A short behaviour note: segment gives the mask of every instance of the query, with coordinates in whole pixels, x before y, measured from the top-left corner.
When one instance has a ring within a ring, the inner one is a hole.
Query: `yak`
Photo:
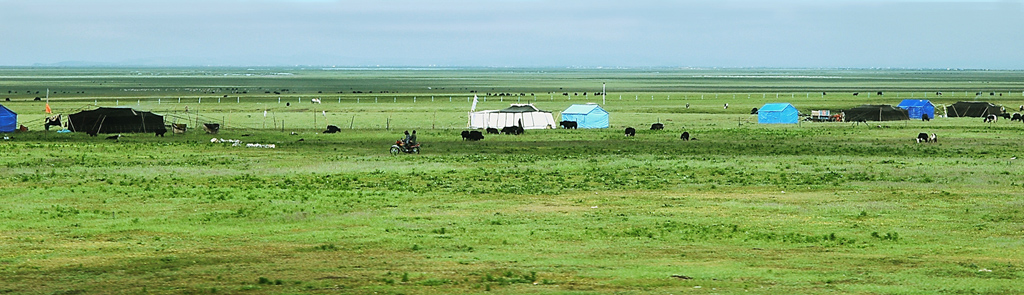
[[[523,134],[525,130],[521,127],[517,126],[508,126],[501,129],[501,133],[505,134],[518,135]]]
[[[463,140],[476,141],[484,139],[484,136],[482,132],[478,131],[470,131],[466,130],[468,131],[462,131],[461,135],[463,139]]]

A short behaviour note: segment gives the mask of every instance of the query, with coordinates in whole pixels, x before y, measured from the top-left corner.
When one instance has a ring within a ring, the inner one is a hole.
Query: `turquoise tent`
[[[910,119],[914,119],[921,120],[923,116],[927,115],[928,118],[931,119],[935,117],[934,112],[934,105],[928,100],[906,99],[900,103],[897,107],[904,109],[908,111],[908,115]]]
[[[14,132],[17,128],[17,114],[0,104],[0,132]]]
[[[799,119],[799,114],[797,109],[792,105],[788,103],[768,103],[758,109],[758,124],[797,124]]]
[[[577,128],[609,128],[609,113],[596,104],[576,104],[578,105],[573,105],[561,112],[561,121],[572,121],[577,123]]]

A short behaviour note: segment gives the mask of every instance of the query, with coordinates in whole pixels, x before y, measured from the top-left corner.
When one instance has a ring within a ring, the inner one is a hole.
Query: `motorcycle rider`
[[[407,148],[409,146],[410,138],[411,137],[409,132],[407,129],[404,133],[405,137],[402,140],[402,146]]]
[[[413,130],[411,135],[407,138],[409,138],[408,145],[409,147],[413,146],[417,144],[417,141],[416,130]]]

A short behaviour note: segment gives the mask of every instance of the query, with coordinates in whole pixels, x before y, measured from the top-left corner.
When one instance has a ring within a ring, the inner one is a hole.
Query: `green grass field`
[[[803,114],[815,109],[837,110],[866,103],[897,104],[901,99],[926,97],[937,104],[982,99],[1014,109],[1024,103],[1024,73],[987,71],[763,70],[341,69],[42,69],[0,68],[0,95],[31,132],[3,134],[0,149],[0,294],[213,293],[288,294],[325,293],[361,294],[544,293],[603,294],[755,293],[764,294],[855,293],[878,294],[1016,294],[1024,292],[1024,183],[1022,122],[983,123],[980,118],[937,118],[932,121],[758,125],[749,110],[768,102],[792,102]],[[601,130],[529,130],[522,136],[490,135],[480,142],[461,141],[472,94],[487,98],[477,109],[496,109],[527,100],[555,114],[573,103],[598,102],[602,81],[609,85],[604,107],[612,113],[612,128]],[[128,134],[117,142],[80,134],[41,131],[46,88],[54,112],[67,114],[97,106],[129,106],[166,115],[167,122],[185,122],[192,128],[187,134]],[[387,148],[406,130],[418,129],[423,154],[391,156]],[[209,141],[212,137],[277,145],[274,149],[247,148]],[[219,135],[204,134],[193,127],[208,122],[225,124]],[[939,143],[915,144],[918,132],[938,133]],[[342,127],[341,134],[321,134],[328,123]],[[621,136],[625,125],[639,128],[636,138]],[[645,130],[655,121],[665,122],[666,131]],[[697,141],[679,141],[680,132],[688,130]]]

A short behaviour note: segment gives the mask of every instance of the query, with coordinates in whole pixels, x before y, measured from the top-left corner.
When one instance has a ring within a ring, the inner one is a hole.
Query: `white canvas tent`
[[[553,119],[551,112],[543,111],[538,109],[531,104],[512,104],[509,108],[498,110],[489,110],[469,113],[470,128],[482,129],[485,128],[495,128],[499,129],[510,126],[518,126],[521,120],[524,129],[549,129],[557,126]]]

